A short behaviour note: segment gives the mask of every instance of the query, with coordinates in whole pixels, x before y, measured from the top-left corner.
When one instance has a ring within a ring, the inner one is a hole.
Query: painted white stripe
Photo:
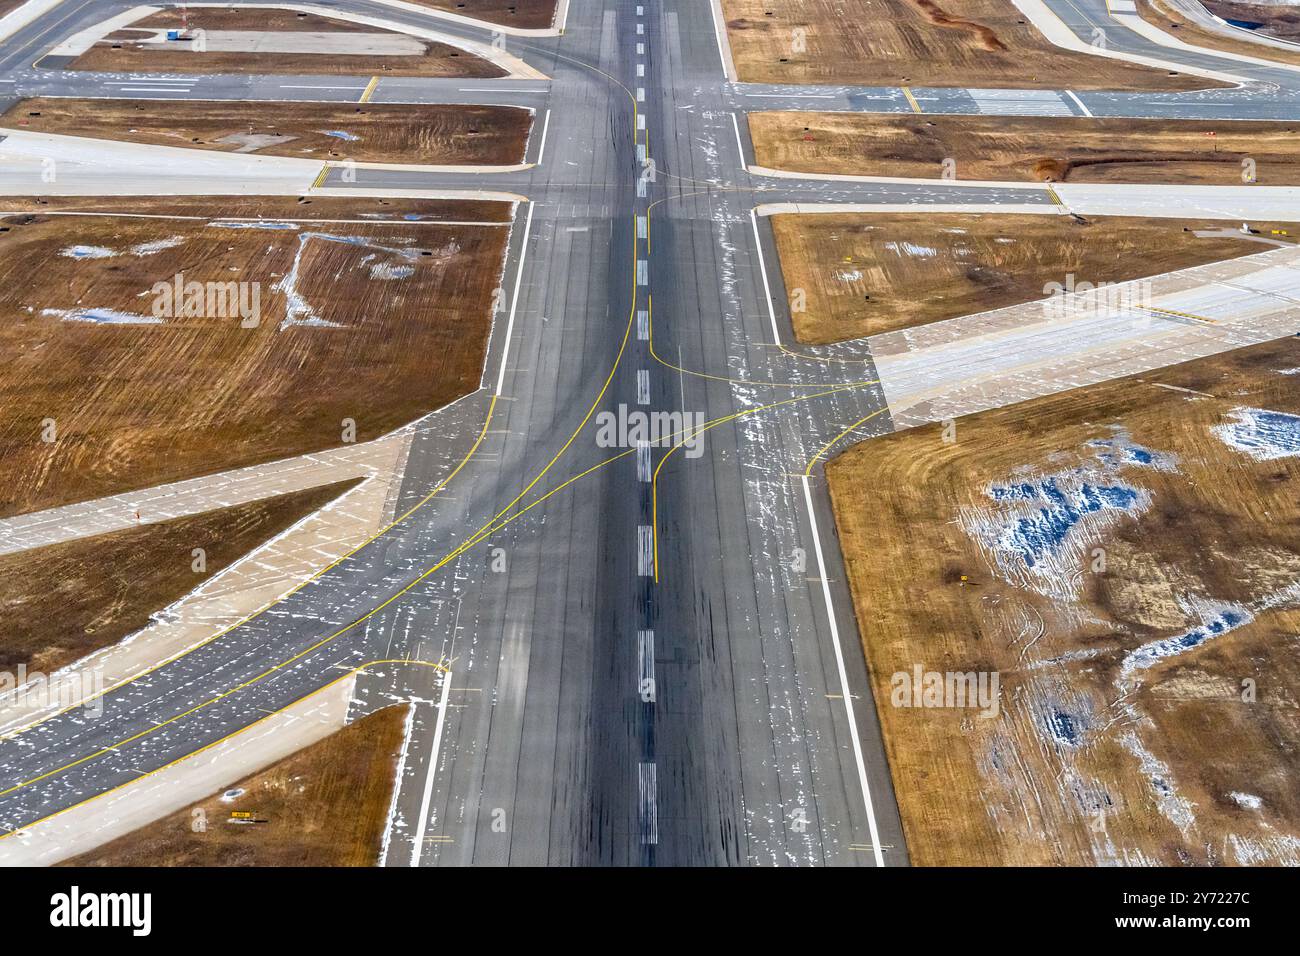
[[[536,203],[530,202],[523,239],[521,245],[520,258],[507,326],[496,390],[498,397],[502,394],[504,378],[507,365],[507,358],[510,347],[512,332],[518,305],[525,262],[528,250],[528,243],[533,215]]]
[[[840,641],[834,608],[832,602],[819,532],[813,506],[808,475],[801,476],[805,502],[814,544],[823,594],[837,666],[841,695],[851,736],[853,751],[857,767],[860,786],[868,819],[873,856],[876,866],[884,866],[878,829],[866,773],[864,760]]]
[[[636,47],[636,51],[638,55],[644,55],[645,51],[645,43],[637,43]]]
[[[548,93],[549,89],[527,89],[505,88],[490,88],[474,87],[472,88],[459,88],[458,92],[485,92],[508,93],[543,94]],[[364,89],[363,86],[357,89]]]
[[[636,216],[636,226],[637,238],[643,240],[647,238],[648,234],[648,224],[646,216]]]
[[[639,793],[638,812],[642,845],[656,845],[658,841],[657,806],[657,769],[655,763],[639,763],[638,768],[638,787]]]
[[[737,144],[741,167],[743,170],[747,165],[743,142],[739,128],[738,118],[733,111],[731,116]]]
[[[654,572],[653,547],[653,530],[650,526],[640,525],[638,529],[638,577],[652,577]]]
[[[645,76],[645,65],[642,63],[638,63],[636,67],[636,74],[639,78]]]
[[[646,98],[646,90],[642,87],[638,87],[636,91],[636,98],[638,102],[645,102]]]
[[[637,284],[640,286],[648,286],[648,260],[637,260]]]
[[[639,679],[638,686],[638,694],[644,702],[656,703],[656,694],[654,662],[654,630],[639,630],[638,636]]]
[[[638,113],[637,118],[637,129],[642,131],[646,129],[646,119],[644,114]]]
[[[652,462],[651,447],[648,442],[643,441],[638,442],[636,455],[638,480],[644,483],[649,483],[652,478],[651,464]]]
[[[187,93],[193,91],[189,88],[171,87],[121,87],[118,92],[155,92],[178,93]]]
[[[425,837],[441,739],[443,732],[447,710],[447,702],[452,676],[451,672],[444,672],[441,700],[438,705],[438,714],[420,807],[410,865],[418,868],[425,841]]]
[[[762,278],[774,343],[780,345],[781,341],[776,321],[770,286],[763,253],[761,240],[757,226],[756,210],[751,210],[751,219]]]
[[[640,405],[648,405],[650,402],[650,383],[649,370],[642,369],[637,371],[637,403]]]
[[[544,158],[550,119],[552,111],[548,108],[545,114],[544,123],[537,161],[539,167],[542,163]]]
[[[648,311],[637,311],[637,328],[638,340],[643,341],[648,341],[650,332],[649,323],[649,315]]]
[[[1076,104],[1085,117],[1090,117],[1094,116],[1091,112],[1076,94],[1072,91],[1066,90],[1066,95]]]

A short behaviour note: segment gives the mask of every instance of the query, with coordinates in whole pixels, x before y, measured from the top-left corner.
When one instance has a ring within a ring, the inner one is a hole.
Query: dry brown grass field
[[[198,198],[1,201],[0,254],[0,359],[7,373],[0,382],[1,515],[15,514],[340,445],[350,419],[358,442],[378,436],[478,387],[508,232],[504,225],[450,225],[417,217],[500,220],[511,213],[508,204],[348,199],[311,201]],[[154,305],[167,306],[158,284],[175,284],[178,275],[184,283],[242,283],[247,306],[257,290],[260,306],[251,326],[228,300],[202,295],[200,308],[156,316]],[[135,215],[58,215],[80,209]],[[275,221],[247,222],[225,217],[259,214]]]
[[[347,490],[353,481],[287,494],[280,497],[31,550],[0,556],[0,671],[13,672],[19,665],[48,674],[147,625],[150,615],[184,596],[234,561]],[[204,548],[206,566],[200,573],[194,570],[193,548]]]
[[[485,59],[446,44],[423,40],[423,53],[409,55],[369,53],[354,54],[299,52],[264,53],[233,51],[196,52],[188,42],[142,45],[139,41],[161,29],[182,28],[181,12],[173,9],[155,13],[111,33],[69,64],[66,69],[117,72],[170,72],[215,74],[248,72],[259,73],[324,74],[489,78],[505,76],[506,72]],[[390,32],[357,23],[279,9],[221,8],[188,8],[188,30],[217,31],[302,32],[350,34]]]
[[[41,132],[161,145],[322,160],[457,165],[508,165],[522,163],[533,116],[527,109],[494,106],[294,103],[290,111],[268,111],[264,103],[237,101],[175,101],[160,112],[155,101],[51,98],[33,98],[16,103],[0,116],[0,126]]]
[[[881,333],[1045,298],[1047,283],[1065,283],[1071,273],[1081,282],[1119,282],[1264,251],[1269,247],[1226,230],[1222,221],[1045,215],[853,214],[786,214],[772,217],[785,285],[792,298],[803,289],[805,310],[792,312],[796,337],[803,343],[822,344]],[[1197,237],[1194,230],[1223,231],[1227,235]],[[1253,224],[1266,233],[1279,225]],[[1293,240],[1300,232],[1300,227],[1290,225]]]
[[[233,867],[266,866],[374,866],[378,859],[406,717],[405,707],[390,707],[360,719],[331,736],[235,784],[227,790],[119,838],[95,850],[66,861],[66,866],[210,866]],[[204,820],[205,829],[195,832],[195,819]],[[236,797],[223,797],[231,791],[240,791]],[[251,812],[251,818],[231,816]]]
[[[1282,38],[1300,38],[1300,10],[1293,6],[1285,6],[1236,0],[1203,0],[1203,5],[1213,13],[1224,19],[1234,19],[1263,24],[1260,31]]]
[[[556,0],[412,0],[415,4],[522,29],[544,29],[552,26],[556,8]]]
[[[1294,337],[958,420],[952,442],[936,427],[896,433],[859,444],[827,465],[835,513],[911,858],[917,865],[1300,864],[1300,494],[1300,340]],[[999,674],[998,713],[984,718],[971,706],[917,706],[896,674],[922,672]]]
[[[1010,0],[862,0],[851,4],[836,0],[722,0],[731,47],[740,79],[746,82],[881,86],[1143,90],[1182,90],[1216,88],[1224,84],[1198,77],[1179,75],[1118,60],[1071,52],[1053,45],[1022,17]]]
[[[1246,38],[1234,39],[1209,30],[1190,20],[1177,9],[1163,0],[1136,0],[1139,15],[1148,22],[1153,23],[1183,42],[1202,47],[1226,51],[1294,65],[1300,65],[1300,50],[1285,50],[1265,44],[1255,43]],[[1238,12],[1230,15],[1236,18],[1249,19]],[[1296,17],[1295,8],[1291,7],[1292,17]],[[1270,17],[1267,22],[1276,22],[1276,17]]]
[[[1218,185],[1243,185],[1244,160],[1251,160],[1256,183],[1268,185],[1300,185],[1300,123],[1180,120],[1173,124],[1162,120],[793,112],[762,112],[748,114],[757,165],[798,172],[939,179],[945,174],[944,160],[953,160],[955,178],[963,180],[1088,183],[1138,183]]]

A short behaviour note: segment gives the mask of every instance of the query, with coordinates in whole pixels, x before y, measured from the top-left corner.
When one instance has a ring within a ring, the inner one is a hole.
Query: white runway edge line
[[[884,866],[878,830],[863,757],[838,629],[830,591],[817,522],[814,511],[808,475],[802,475],[801,479],[806,507],[812,535],[832,642],[835,653],[842,697],[849,726],[861,790],[868,819],[873,856],[877,867]]]
[[[548,107],[545,114],[543,128],[536,165],[540,167],[544,159],[547,137],[551,115],[551,111]]]
[[[430,757],[411,856],[410,867],[419,867],[425,840],[425,836],[441,741],[447,710],[447,704],[452,675],[451,671],[445,671],[441,695],[438,707],[438,714]]]
[[[760,236],[757,225],[757,210],[751,210],[751,219],[756,245],[761,273],[774,342],[778,347],[782,344],[775,317],[775,313],[767,270]]]
[[[748,165],[736,113],[733,111],[731,114],[738,150],[741,162],[741,168],[747,170]]]
[[[530,201],[528,205],[528,211],[524,233],[520,248],[520,260],[517,268],[515,286],[513,291],[511,307],[506,329],[501,361],[496,388],[496,393],[499,398],[502,394],[504,379],[507,366],[507,360],[521,289],[522,280],[527,252],[532,219],[536,204]]]
[[[720,0],[709,0],[719,58],[724,76],[728,81],[737,82],[737,77],[726,32],[723,13]]]
[[[1091,118],[1093,114],[1086,106],[1076,94],[1076,93],[1070,90],[1066,90],[1065,93],[1081,111],[1085,117]]]
[[[400,783],[404,777],[413,736],[417,704],[413,700],[407,704],[407,714],[404,723],[403,740],[396,769],[388,814],[386,818],[378,863],[378,867],[386,867],[395,823],[399,810],[399,802],[401,790]]]

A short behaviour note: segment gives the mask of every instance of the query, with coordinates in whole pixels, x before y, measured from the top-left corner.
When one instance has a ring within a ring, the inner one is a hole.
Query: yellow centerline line
[[[372,76],[357,102],[363,104],[369,102],[379,82],[380,78],[378,75]]]
[[[133,682],[188,655],[253,620],[273,607],[277,606],[363,549],[386,534],[432,500],[466,465],[487,434],[499,395],[493,395],[483,427],[474,444],[452,472],[426,496],[375,534],[298,584],[279,598],[192,646],[96,693],[77,704],[71,705],[0,736],[0,742],[13,738],[45,722],[84,705]],[[552,55],[592,71],[604,77],[623,90],[632,105],[634,120],[634,138],[635,142],[635,118],[638,113],[637,101],[631,91],[616,78],[579,60],[560,54]],[[629,320],[629,330],[635,314],[635,276],[633,276],[633,313]],[[327,163],[317,180],[322,180],[329,167]],[[636,241],[633,231],[634,269]],[[78,11],[90,4],[88,0],[79,7]]]
[[[903,85],[902,90],[906,98],[914,113],[921,114],[923,111],[913,93],[909,87]]]
[[[632,274],[632,302],[623,338],[609,374],[582,420],[561,448],[517,496],[464,543],[377,607],[300,652],[245,681],[167,720],[76,760],[0,791],[3,796],[97,758],[209,706],[266,678],[373,617],[480,541],[518,518],[555,493],[595,470],[636,450],[630,449],[587,470],[544,495],[505,521],[500,521],[549,471],[566,452],[591,419],[613,380],[626,350],[636,315],[636,265],[638,241],[633,227]],[[286,598],[384,534],[430,500],[464,467],[486,436],[499,395],[494,394],[483,426],[473,446],[453,471],[425,498],[373,537],[286,593]],[[273,603],[188,649],[78,703],[16,730],[1,739],[9,739],[59,715],[105,695],[183,657],[253,619],[284,599]],[[626,86],[596,68],[590,68],[610,79],[628,95],[633,110],[635,143],[638,111],[635,97]],[[172,762],[203,752],[219,740]],[[109,790],[72,805],[65,810],[97,798]],[[238,733],[257,725],[259,720],[233,733]],[[317,179],[324,179],[328,164]],[[297,700],[304,700],[324,687]],[[51,813],[30,825],[55,815]]]

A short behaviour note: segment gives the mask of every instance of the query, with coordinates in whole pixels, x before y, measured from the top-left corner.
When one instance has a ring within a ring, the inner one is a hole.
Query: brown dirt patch
[[[908,85],[942,87],[1149,90],[1213,89],[1224,84],[1111,59],[1067,51],[1051,44],[1006,0],[863,0],[849,5],[839,0],[723,0],[732,51],[741,80],[766,83],[884,86]]]
[[[231,786],[245,793],[225,801],[218,794],[61,864],[68,866],[220,866],[224,867],[325,866],[374,866],[378,860],[406,718],[406,708],[390,707],[360,719],[335,734]],[[263,823],[237,823],[235,813],[250,813]],[[204,820],[205,830],[195,832],[195,819]]]
[[[26,204],[43,212],[0,218],[0,289],[0,358],[7,371],[1,386],[0,458],[4,482],[0,515],[24,512],[340,445],[346,418],[355,422],[356,441],[369,440],[477,388],[508,231],[502,226],[467,226],[396,220],[405,213],[474,217],[481,206],[501,216],[500,205],[341,200],[297,206],[291,201],[263,202],[199,198]],[[230,302],[200,305],[201,315],[171,314],[152,324],[157,282],[174,284],[177,274],[187,283],[243,283],[247,301],[259,290],[260,314],[255,327],[246,327]],[[238,209],[294,215],[297,209],[348,222],[299,222],[291,228],[231,228],[213,216]],[[197,213],[198,219],[51,215],[48,210],[96,208],[172,217]],[[135,317],[129,323],[94,321],[93,308]],[[91,257],[73,258],[66,254],[78,245],[90,250]],[[0,200],[0,208],[25,208],[18,201]],[[293,314],[289,291],[303,297]],[[55,421],[54,442],[43,422]]]
[[[20,665],[48,674],[100,648],[109,646],[148,624],[150,615],[184,596],[225,567],[350,488],[356,482],[343,482],[260,501],[7,555],[0,556],[0,670],[12,672]],[[194,548],[205,549],[205,570],[194,571]]]
[[[546,29],[553,25],[556,8],[556,0],[410,0],[418,5],[459,14],[490,22],[523,29]]]
[[[1287,64],[1300,65],[1300,50],[1289,51],[1264,44],[1254,43],[1245,38],[1239,39],[1225,36],[1205,28],[1187,18],[1176,8],[1161,0],[1137,0],[1137,10],[1143,19],[1159,27],[1182,41],[1193,45],[1251,56]],[[1292,7],[1292,26],[1300,26],[1300,16],[1296,16],[1296,8]],[[1234,13],[1237,18],[1249,19]]]
[[[114,72],[169,72],[215,74],[244,72],[331,75],[368,75],[488,78],[506,76],[506,72],[485,59],[446,44],[423,40],[423,55],[268,53],[214,51],[197,53],[188,42],[161,48],[141,46],[138,42],[147,30],[182,27],[180,11],[167,9],[114,32],[75,59],[66,69]],[[273,32],[383,33],[394,32],[346,21],[276,9],[189,8],[188,30],[249,30]]]
[[[522,163],[532,119],[529,110],[498,106],[349,104],[296,102],[282,111],[268,111],[264,102],[175,101],[160,112],[156,101],[36,98],[16,103],[0,117],[0,124],[40,132],[111,139],[140,143],[325,160],[461,165],[508,165]],[[328,133],[340,131],[359,138],[349,141]]]
[[[784,280],[793,304],[799,288],[805,291],[805,310],[792,312],[797,340],[816,345],[861,337],[1045,298],[1044,286],[1073,274],[1079,282],[1119,282],[1264,251],[1269,247],[1234,236],[1196,237],[1191,230],[1223,230],[1224,222],[1108,217],[1080,218],[1052,215],[956,215],[919,213],[910,215],[831,214],[781,215],[772,217]],[[1255,224],[1266,233],[1279,224]]]
[[[1300,38],[1300,10],[1294,6],[1267,5],[1260,3],[1238,2],[1234,0],[1203,0],[1203,5],[1213,13],[1222,18],[1263,24],[1259,31],[1278,37],[1289,39]]]
[[[798,172],[939,179],[944,173],[944,160],[954,160],[956,179],[996,181],[1242,185],[1245,160],[1252,160],[1256,183],[1270,185],[1300,185],[1300,123],[1179,120],[1176,124],[1155,120],[788,112],[749,113],[750,129],[758,165]]]
[[[961,419],[952,443],[936,428],[917,429],[860,443],[827,466],[836,516],[911,858],[917,865],[1296,864],[1300,825],[1300,703],[1300,495],[1300,457],[1255,461],[1214,435],[1240,406],[1300,413],[1295,378],[1277,371],[1300,366],[1300,340],[1291,338]],[[1067,548],[1037,553],[1039,575],[1007,543],[1021,519],[1046,527],[1055,511],[1042,482],[1050,475],[1063,501],[1082,502],[1080,487],[1128,488],[1150,497],[1143,508],[1097,512],[1078,525]],[[982,719],[973,707],[907,707],[898,673],[997,672],[1000,685],[999,713]],[[1238,605],[1254,618],[1149,667],[1124,668],[1136,649],[1189,634]],[[1141,448],[1157,456],[1141,465]]]

